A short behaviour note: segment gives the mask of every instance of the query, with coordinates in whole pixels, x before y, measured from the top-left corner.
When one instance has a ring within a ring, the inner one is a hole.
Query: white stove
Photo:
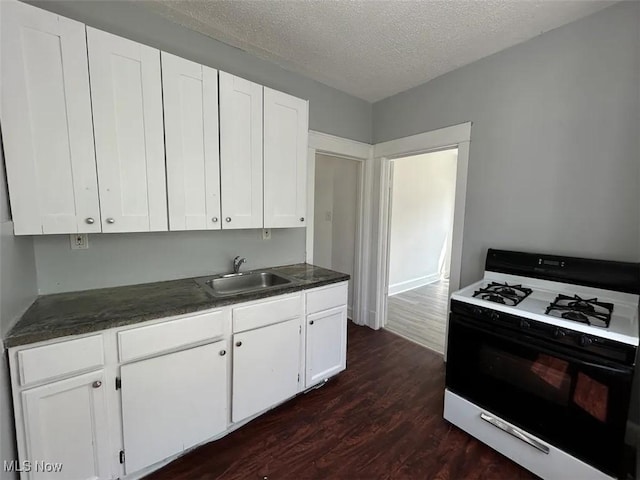
[[[444,418],[542,478],[614,479],[627,477],[624,441],[639,338],[640,264],[495,250],[489,249],[483,279],[452,294],[448,332]]]
[[[452,299],[522,317],[527,318],[548,324],[636,346],[640,345],[638,333],[639,323],[638,305],[640,300],[640,295],[533,278],[486,271],[483,279],[452,294]],[[545,312],[559,294],[590,300],[595,299],[599,302],[604,302],[614,304],[608,328],[568,319],[561,318]],[[531,293],[515,306],[503,304],[473,295],[493,282],[513,286],[520,286],[531,290]]]

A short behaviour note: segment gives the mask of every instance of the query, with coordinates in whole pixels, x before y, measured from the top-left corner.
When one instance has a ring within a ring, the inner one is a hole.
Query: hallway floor
[[[448,295],[449,283],[447,279],[395,295],[388,298],[388,305],[386,329],[441,354],[444,352],[446,322],[448,314]]]

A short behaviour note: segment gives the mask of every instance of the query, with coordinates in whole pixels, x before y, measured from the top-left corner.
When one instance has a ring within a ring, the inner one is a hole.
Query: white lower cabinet
[[[338,373],[346,368],[346,340],[347,318],[347,306],[345,305],[307,316],[306,337],[306,360],[305,387],[310,387]]]
[[[9,348],[9,357],[15,414],[19,462],[61,462],[63,471],[22,471],[20,480],[103,480],[119,478],[137,478],[157,468],[159,463],[176,456],[190,448],[219,437],[241,426],[247,420],[287,400],[343,370],[346,364],[346,309],[347,287],[344,283],[167,319],[159,319],[133,326],[115,328],[87,335]]]
[[[226,340],[121,366],[122,414],[126,473],[133,473],[222,433],[227,427],[228,417],[228,382],[227,367],[229,355]]]
[[[298,389],[300,358],[300,318],[294,319],[233,335],[234,348],[233,355],[233,379],[232,420],[237,422],[254,415],[295,395]]]
[[[305,357],[305,388],[309,388],[340,372],[346,368],[347,305],[348,293],[348,282],[344,282],[310,290],[306,294]]]
[[[105,479],[112,478],[109,462],[110,430],[106,400],[104,370],[93,372],[22,391],[20,396],[24,424],[16,426],[19,433],[24,425],[24,449],[21,453],[22,461],[31,461],[31,472],[23,472],[23,477],[32,480],[55,479]],[[44,462],[39,469],[36,462]],[[57,470],[59,464],[62,470]]]

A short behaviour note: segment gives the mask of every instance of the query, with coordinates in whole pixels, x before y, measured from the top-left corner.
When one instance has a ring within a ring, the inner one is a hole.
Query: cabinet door
[[[228,421],[228,384],[227,363],[229,358],[226,340],[122,366],[121,371],[122,410],[126,473],[130,474],[189,448],[212,437],[226,429]]]
[[[300,346],[300,319],[293,319],[281,323],[234,335],[232,421],[237,422],[263,411],[295,395],[298,390]]]
[[[308,131],[308,102],[301,99],[264,87],[264,228],[302,227],[306,225],[306,199]]]
[[[309,387],[322,381],[338,373],[346,368],[346,341],[347,319],[347,307],[344,306],[307,316],[306,337],[306,364],[305,387]]]
[[[103,232],[167,231],[167,216],[160,58],[158,50],[87,26],[88,46],[99,190],[103,224]]]
[[[20,2],[1,2],[1,67],[2,93],[1,108],[4,150],[15,234],[93,233],[101,231],[90,98],[85,28],[82,24]]]
[[[203,230],[220,229],[220,187],[217,70],[190,61],[162,51],[162,79],[167,170],[169,225],[170,230]]]
[[[220,71],[220,160],[221,164],[222,228],[226,229],[251,228],[263,228],[263,127],[262,86]]]
[[[109,456],[110,446],[103,370],[23,391],[21,395],[25,429],[26,451],[22,460],[41,461],[63,464],[62,472],[39,472],[35,469],[28,474],[28,478],[33,480],[67,478],[72,479],[106,479],[112,477],[109,465]]]

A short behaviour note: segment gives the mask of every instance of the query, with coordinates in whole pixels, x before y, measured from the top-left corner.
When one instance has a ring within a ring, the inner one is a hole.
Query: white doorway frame
[[[352,279],[353,285],[353,322],[359,325],[367,325],[373,328],[375,319],[367,315],[367,293],[369,289],[368,261],[371,230],[371,201],[373,178],[372,145],[315,131],[309,131],[308,159],[307,170],[307,216],[306,239],[306,262],[313,265],[314,213],[315,191],[315,172],[316,154],[324,154],[348,161],[359,161],[359,169],[358,204],[357,208],[358,220],[356,227],[355,257],[354,274]]]
[[[373,155],[376,163],[380,165],[380,189],[379,193],[380,203],[377,237],[377,256],[376,311],[374,329],[382,328],[386,323],[389,271],[388,265],[389,253],[390,181],[391,160],[399,158],[458,147],[452,242],[449,293],[459,289],[462,263],[462,249],[467,183],[469,148],[472,122],[457,125],[386,142],[375,145]]]

